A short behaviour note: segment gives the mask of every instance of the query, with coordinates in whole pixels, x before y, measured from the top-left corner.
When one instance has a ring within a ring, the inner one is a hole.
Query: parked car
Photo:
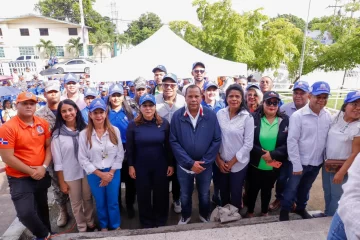
[[[90,74],[90,71],[91,67],[95,65],[97,63],[90,59],[82,59],[78,58],[80,59],[73,59],[63,62],[56,64],[52,67],[57,69],[60,75],[61,74],[67,72],[83,72],[87,74]]]
[[[25,56],[20,56],[15,59],[15,61],[32,61],[39,60],[40,58],[39,56],[33,55],[23,55]]]

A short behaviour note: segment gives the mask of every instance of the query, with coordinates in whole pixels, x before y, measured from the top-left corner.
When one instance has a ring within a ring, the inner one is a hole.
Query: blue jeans
[[[335,213],[338,207],[338,202],[340,199],[343,193],[342,185],[347,182],[348,176],[347,174],[346,174],[342,183],[340,184],[334,184],[333,181],[335,174],[336,173],[330,173],[325,170],[325,167],[323,167],[322,174],[322,178],[324,194],[325,204],[325,214],[328,216],[333,216]]]
[[[120,170],[116,170],[114,174],[113,179],[107,186],[103,187],[99,187],[101,179],[95,174],[91,174],[87,176],[89,185],[96,202],[97,215],[99,222],[101,228],[106,228],[115,229],[120,227],[121,222],[119,206],[118,198],[120,185]],[[109,172],[110,168],[105,169],[99,171],[105,172]]]
[[[334,216],[333,217],[328,234],[327,240],[345,240],[347,239],[345,231],[344,224],[341,219],[337,212],[336,212]]]
[[[288,161],[284,161],[279,171],[280,171],[279,176],[276,183],[276,199],[281,200],[283,199],[283,193],[286,187],[286,185],[289,179],[292,174],[292,167],[291,162],[287,160]]]
[[[309,199],[309,193],[313,183],[318,175],[320,170],[321,166],[309,166],[311,165],[305,166],[303,164],[303,170],[301,175],[291,175],[286,186],[285,190],[283,194],[283,198],[281,201],[282,210],[290,211],[294,201],[295,201],[297,206],[296,210],[303,210],[306,208],[307,202]],[[291,163],[291,172],[293,168]]]
[[[182,217],[185,219],[191,217],[192,207],[192,195],[194,188],[194,178],[196,181],[196,185],[198,193],[199,205],[199,212],[202,217],[207,218],[209,214],[210,210],[210,194],[209,192],[212,175],[212,165],[210,165],[204,171],[199,174],[191,174],[186,172],[178,165],[178,178],[180,186],[181,192],[181,197]]]

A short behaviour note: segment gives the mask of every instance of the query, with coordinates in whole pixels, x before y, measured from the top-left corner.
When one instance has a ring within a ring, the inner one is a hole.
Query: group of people
[[[257,194],[261,191],[261,216],[267,216],[269,210],[280,209],[280,221],[289,220],[289,214],[292,210],[305,219],[312,217],[306,210],[310,190],[321,168],[326,206],[325,214],[329,216],[336,214],[343,184],[349,179],[347,173],[360,149],[360,91],[354,91],[347,94],[340,112],[334,117],[325,109],[331,89],[327,82],[316,82],[310,87],[306,81],[297,81],[293,88],[293,99],[291,103],[283,104],[280,94],[272,90],[273,82],[270,77],[262,77],[258,86],[240,77],[220,92],[218,84],[205,80],[206,70],[204,62],[195,62],[192,67],[193,80],[179,89],[177,76],[161,65],[154,68],[154,82],[148,82],[141,77],[132,82],[126,95],[123,84],[112,84],[104,93],[89,86],[82,95],[79,90],[79,81],[73,73],[66,75],[64,81],[65,92],[61,94],[60,81],[52,80],[45,83],[46,105],[36,111],[37,98],[32,92],[24,92],[18,95],[16,102],[17,114],[0,127],[0,155],[5,163],[12,197],[19,219],[38,239],[45,239],[51,235],[46,189],[52,184],[56,201],[60,209],[56,225],[65,226],[68,220],[66,204],[69,198],[79,232],[92,231],[98,227],[103,231],[119,230],[121,225],[121,181],[125,182],[125,202],[127,214],[131,219],[135,214],[134,205],[137,198],[140,223],[143,228],[166,226],[169,209],[169,180],[171,184],[174,211],[181,214],[178,224],[188,224],[192,219],[192,197],[195,180],[199,202],[199,219],[203,222],[208,222],[211,208],[210,195],[211,180],[214,185],[213,201],[218,205],[231,204],[239,209],[247,206],[246,217],[254,217]],[[276,185],[276,200],[270,204],[272,189]],[[99,226],[95,225],[94,210],[97,214]]]

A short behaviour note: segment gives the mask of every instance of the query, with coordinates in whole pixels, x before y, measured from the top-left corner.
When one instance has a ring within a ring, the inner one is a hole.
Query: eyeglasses
[[[162,84],[162,87],[165,88],[165,89],[170,87],[170,88],[174,89],[177,85],[176,83],[166,83]]]
[[[195,73],[200,73],[202,74],[206,71],[204,69],[197,69],[192,71]]]
[[[274,106],[278,106],[279,105],[279,101],[272,101],[269,99],[270,100],[266,100],[265,102],[267,106],[272,106],[270,105]]]

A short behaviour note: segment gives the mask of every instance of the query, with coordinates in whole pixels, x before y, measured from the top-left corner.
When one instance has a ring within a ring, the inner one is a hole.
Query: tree
[[[274,20],[280,18],[286,19],[304,32],[306,23],[303,19],[291,14],[277,14],[279,15],[271,20]]]
[[[126,34],[130,37],[132,45],[136,45],[147,39],[149,37],[159,29],[160,29],[162,25],[161,20],[156,14],[152,13],[147,13],[141,15],[138,20],[132,21],[132,22],[128,24],[128,28],[125,32],[125,35]]]
[[[73,52],[76,57],[79,57],[80,53],[83,48],[83,44],[81,42],[81,38],[79,37],[77,38],[73,38],[69,39],[68,44],[66,47],[66,48],[69,53]]]
[[[110,40],[108,36],[100,31],[99,31],[95,33],[94,38],[95,39],[94,44],[94,48],[96,51],[100,51],[101,61],[102,64],[103,54],[103,49],[107,49],[111,50],[112,48],[110,44]]]
[[[45,54],[46,58],[50,57],[51,55],[55,55],[56,53],[56,47],[53,45],[51,40],[45,41],[47,40],[41,39],[40,40],[40,44],[37,44],[36,46],[39,52],[40,51],[42,50],[40,49],[44,49]]]
[[[131,43],[131,39],[128,35],[124,33],[125,34],[117,34],[114,39],[114,43],[118,44],[120,48],[120,52],[124,51],[123,50],[123,46],[124,47],[128,48],[129,47]]]

